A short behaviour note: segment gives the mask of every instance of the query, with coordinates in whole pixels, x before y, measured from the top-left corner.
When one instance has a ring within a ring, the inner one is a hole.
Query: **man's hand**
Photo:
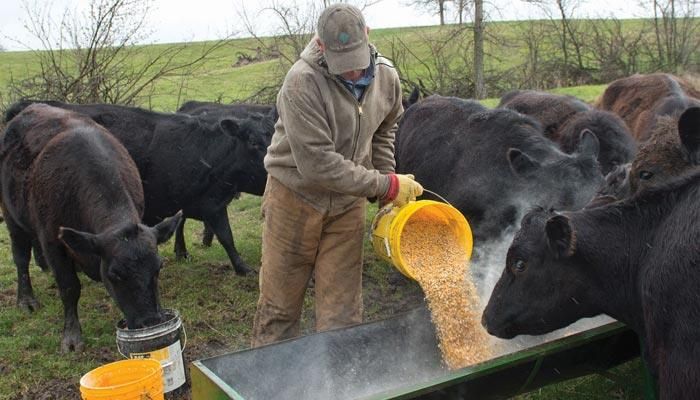
[[[381,203],[385,203],[392,202],[395,206],[400,207],[406,204],[410,201],[415,201],[416,197],[419,196],[423,193],[423,188],[419,183],[415,181],[414,175],[408,174],[405,175],[401,174],[392,174],[390,177],[390,186],[385,197],[383,198]]]

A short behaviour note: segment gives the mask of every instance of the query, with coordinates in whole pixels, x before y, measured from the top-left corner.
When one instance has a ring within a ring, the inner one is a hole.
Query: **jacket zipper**
[[[365,96],[374,83],[374,78],[370,83],[364,90],[361,97],[361,100],[358,100],[350,90],[341,82],[333,75],[333,79],[337,85],[341,86],[343,90],[347,95],[351,97],[354,102],[356,106],[357,116],[357,128],[353,140],[352,145],[351,160],[354,162],[361,129],[361,120],[363,113],[362,107],[364,103]],[[333,197],[332,193],[329,197],[329,210],[332,210]]]

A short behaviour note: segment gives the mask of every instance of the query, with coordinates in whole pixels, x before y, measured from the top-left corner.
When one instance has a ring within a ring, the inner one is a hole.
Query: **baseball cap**
[[[357,7],[343,3],[338,3],[325,8],[319,18],[317,26],[317,34],[325,46],[324,56],[330,73],[335,74],[341,74],[349,71],[366,69],[370,64],[370,54],[366,32],[366,24],[361,12]]]

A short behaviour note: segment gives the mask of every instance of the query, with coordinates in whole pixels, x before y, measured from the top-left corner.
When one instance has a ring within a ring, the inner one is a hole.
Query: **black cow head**
[[[58,237],[71,251],[88,256],[98,256],[100,260],[100,272],[102,280],[109,293],[123,312],[128,328],[132,329],[146,327],[162,322],[162,317],[158,292],[158,276],[163,262],[157,253],[157,245],[166,241],[172,236],[182,217],[182,210],[174,216],[167,218],[152,228],[141,224],[128,223],[113,229],[97,234],[79,231],[61,226]]]
[[[233,164],[229,169],[225,180],[236,183],[239,191],[262,196],[265,187],[267,176],[263,161],[271,139],[270,129],[266,120],[269,116],[253,115],[244,119],[226,118],[220,120],[219,125],[221,130],[232,137],[236,142],[234,150],[229,156]]]
[[[482,324],[490,334],[503,338],[511,338],[520,334],[539,335],[564,327],[584,317],[590,317],[601,313],[586,303],[586,284],[580,270],[586,267],[576,260],[576,234],[570,220],[566,216],[542,209],[529,212],[523,219],[522,224],[508,251],[504,270],[491,295],[482,317]]]
[[[554,155],[544,159],[538,159],[519,149],[515,148],[509,149],[507,155],[512,172],[517,176],[527,192],[528,203],[540,205],[563,210],[573,210],[582,208],[591,200],[603,181],[603,177],[597,159],[599,147],[598,140],[592,132],[584,130],[581,135],[577,151],[570,155],[557,150]]]

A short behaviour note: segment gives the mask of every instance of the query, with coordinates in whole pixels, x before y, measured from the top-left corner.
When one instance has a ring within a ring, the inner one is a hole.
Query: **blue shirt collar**
[[[338,79],[352,92],[354,96],[358,99],[362,96],[364,90],[371,82],[374,78],[375,74],[375,67],[373,58],[370,59],[370,64],[365,70],[363,75],[356,81],[350,81],[343,78],[339,75],[337,75]]]

